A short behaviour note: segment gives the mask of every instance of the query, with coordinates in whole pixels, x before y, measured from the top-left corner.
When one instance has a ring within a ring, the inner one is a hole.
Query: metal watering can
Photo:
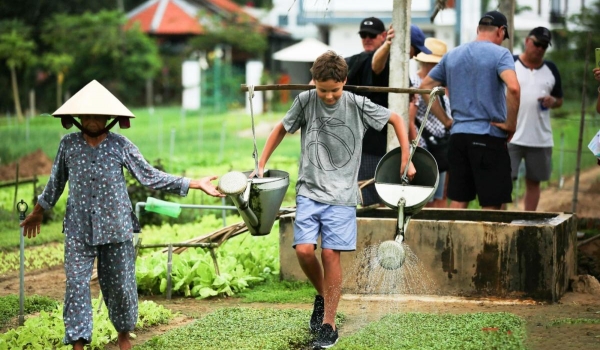
[[[242,172],[236,171],[229,172],[221,177],[218,184],[218,189],[224,194],[228,195],[232,200],[246,224],[251,235],[256,236],[260,236],[269,234],[271,230],[278,213],[289,184],[289,175],[287,172],[278,170],[265,170],[262,178],[255,177],[249,178],[253,171]]]
[[[287,172],[278,170],[264,170],[263,177],[258,178],[258,156],[254,123],[253,108],[252,99],[254,95],[254,86],[250,85],[248,89],[249,102],[254,146],[253,155],[255,162],[255,167],[254,171],[239,172],[240,171],[232,171],[222,176],[219,180],[218,187],[219,191],[231,198],[247,227],[252,236],[260,236],[269,234],[271,230],[278,213],[289,184],[289,175]],[[249,177],[254,173],[254,177]]]
[[[438,186],[439,174],[437,163],[432,155],[426,150],[416,145],[420,137],[432,104],[442,89],[434,88],[430,95],[430,101],[416,139],[411,147],[409,162],[412,161],[416,169],[416,174],[410,184],[406,176],[408,169],[407,166],[401,177],[399,169],[401,165],[401,147],[396,148],[385,154],[376,167],[375,176],[375,189],[385,205],[392,209],[398,210],[398,224],[394,239],[382,242],[378,247],[377,256],[380,266],[388,270],[394,270],[399,268],[404,264],[406,253],[402,244],[411,216],[419,212],[433,197]]]

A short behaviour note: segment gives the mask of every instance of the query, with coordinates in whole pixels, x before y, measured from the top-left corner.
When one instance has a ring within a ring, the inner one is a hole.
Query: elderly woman
[[[135,273],[135,256],[133,240],[134,227],[138,225],[127,191],[123,168],[127,169],[139,182],[148,187],[185,196],[190,188],[199,189],[212,196],[223,196],[211,182],[216,176],[205,177],[197,180],[171,175],[158,170],[148,164],[136,146],[124,136],[108,131],[118,122],[122,128],[129,128],[129,119],[135,117],[123,104],[98,82],[94,80],[84,87],[54,113],[66,128],[76,125],[81,131],[68,134],[62,138],[49,180],[33,211],[22,223],[25,235],[30,238],[39,234],[44,210],[50,209],[56,204],[68,181],[69,189],[63,231],[65,235],[65,258],[66,288],[63,313],[65,331],[64,344],[73,344],[73,349],[83,349],[84,345],[91,342],[92,332],[92,313],[90,283],[94,262],[96,258],[100,288],[109,311],[109,317],[118,333],[118,344],[121,349],[130,349],[129,333],[136,325],[138,314],[138,303]],[[79,116],[81,124],[74,119],[73,115]],[[108,120],[114,117],[113,121],[107,126]]]

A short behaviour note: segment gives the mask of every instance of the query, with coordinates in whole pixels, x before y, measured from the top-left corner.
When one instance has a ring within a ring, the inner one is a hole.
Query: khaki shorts
[[[525,161],[525,175],[526,179],[537,182],[546,181],[550,179],[552,168],[552,147],[534,147],[522,146],[508,143],[508,149],[511,160],[511,165],[512,171],[511,175],[513,180],[517,179],[520,165],[523,160]]]

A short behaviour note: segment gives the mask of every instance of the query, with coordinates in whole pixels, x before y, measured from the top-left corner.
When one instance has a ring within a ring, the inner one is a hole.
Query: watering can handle
[[[427,107],[426,112],[421,123],[417,136],[415,139],[414,143],[411,148],[407,165],[401,178],[402,184],[408,184],[408,178],[407,176],[408,168],[418,144],[418,140],[420,140],[423,129],[425,125],[430,112],[431,108],[437,97],[444,89],[441,87],[434,87],[431,91],[429,95],[429,102]]]
[[[254,122],[253,109],[253,105],[252,101],[254,96],[254,85],[248,85],[249,104],[250,108],[251,118],[251,123],[253,138],[253,143],[254,147],[253,152],[253,157],[255,161],[254,177],[259,177],[258,168],[258,155],[256,142],[255,129]]]

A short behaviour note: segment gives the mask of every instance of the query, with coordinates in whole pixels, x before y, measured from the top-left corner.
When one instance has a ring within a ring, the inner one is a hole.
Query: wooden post
[[[18,193],[19,181],[19,162],[17,162],[16,165],[16,173],[15,190],[13,204],[13,214],[16,210],[16,206]]]
[[[172,280],[171,276],[172,270],[172,261],[173,245],[169,243],[168,248],[168,255],[167,270],[167,274],[166,279],[167,277],[167,284],[166,299],[169,300],[171,299],[172,285]]]
[[[395,37],[390,48],[390,69],[389,86],[408,87],[409,83],[409,63],[411,14],[411,0],[394,0],[393,5],[392,20],[395,31]],[[389,96],[389,101],[388,105],[389,109],[396,112],[402,116],[406,125],[408,126],[408,109],[409,105],[408,96],[395,94]],[[388,125],[387,148],[388,151],[399,146],[399,142],[392,127]]]

